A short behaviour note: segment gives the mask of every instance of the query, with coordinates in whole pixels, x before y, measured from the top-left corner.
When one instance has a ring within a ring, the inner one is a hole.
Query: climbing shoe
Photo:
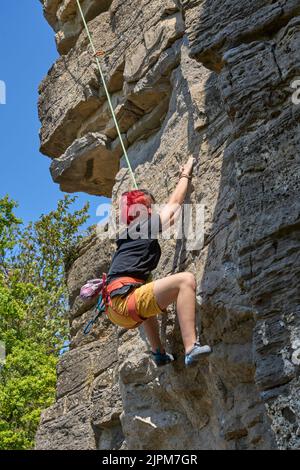
[[[158,348],[155,353],[153,351],[152,353],[152,357],[157,367],[160,367],[168,364],[174,361],[175,359],[175,358],[172,354],[166,353],[167,352],[161,353]]]
[[[209,355],[212,351],[210,347],[208,345],[202,346],[198,343],[195,343],[194,346],[190,352],[185,355],[185,365],[188,366],[192,366],[196,364],[200,359]]]

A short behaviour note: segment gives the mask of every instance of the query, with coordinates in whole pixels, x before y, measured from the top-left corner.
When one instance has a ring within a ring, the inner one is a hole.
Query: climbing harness
[[[112,306],[111,293],[115,290],[127,285],[137,286],[143,285],[145,282],[139,279],[131,277],[121,277],[107,284],[107,277],[105,273],[103,273],[102,279],[96,279],[89,281],[81,288],[80,297],[85,300],[91,300],[100,295],[95,310],[95,315],[87,324],[84,329],[84,333],[85,335],[89,334],[93,326],[97,321],[100,316],[104,313],[108,313],[109,308],[117,314],[120,315]],[[137,327],[145,320],[140,317],[137,310],[135,293],[134,291],[128,295],[127,306],[128,315],[137,323],[133,328]]]
[[[99,59],[99,57],[105,56],[105,52],[101,50],[99,51],[96,50],[92,37],[90,32],[79,0],[76,0],[81,17],[93,52],[94,57],[95,57],[101,78],[107,98],[109,106],[118,135],[121,145],[128,167],[130,173],[133,180],[134,186],[136,190],[138,187],[131,165],[123,140],[119,126],[117,120],[112,104],[111,98],[109,93],[104,75],[102,69]]]

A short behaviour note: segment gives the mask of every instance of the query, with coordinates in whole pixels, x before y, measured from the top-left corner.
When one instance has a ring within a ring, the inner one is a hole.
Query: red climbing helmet
[[[152,212],[151,205],[155,200],[151,193],[146,190],[134,190],[125,192],[121,195],[120,206],[120,218],[122,223],[129,225],[131,222],[144,213],[150,215]]]

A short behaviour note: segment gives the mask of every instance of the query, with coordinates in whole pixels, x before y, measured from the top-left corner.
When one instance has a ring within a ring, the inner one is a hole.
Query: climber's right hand
[[[187,162],[184,166],[181,167],[181,174],[186,174],[190,176],[192,172],[195,161],[194,157],[189,157],[188,161]]]

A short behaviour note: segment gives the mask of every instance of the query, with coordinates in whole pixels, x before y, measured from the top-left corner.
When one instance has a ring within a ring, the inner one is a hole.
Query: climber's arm
[[[188,187],[192,172],[194,162],[194,158],[190,157],[185,165],[181,169],[181,175],[178,183],[175,189],[171,195],[167,204],[163,208],[160,212],[160,216],[163,227],[167,228],[172,225],[173,225],[176,220],[176,218],[179,214],[183,203],[185,199]]]

